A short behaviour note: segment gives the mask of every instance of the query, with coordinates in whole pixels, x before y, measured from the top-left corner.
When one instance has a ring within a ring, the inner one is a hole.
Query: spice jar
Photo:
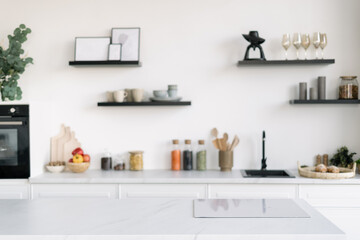
[[[131,151],[130,154],[130,170],[134,171],[138,171],[143,170],[143,151]]]
[[[204,171],[202,170],[206,170],[206,150],[204,145],[205,141],[203,140],[199,140],[198,143],[199,144],[196,155],[196,164],[197,170]]]
[[[174,141],[173,139],[173,143],[171,155],[171,170],[177,171],[181,170],[181,153],[179,145],[179,140],[175,139]]]
[[[328,155],[329,154],[324,154],[323,157],[323,163],[325,166],[329,166]]]
[[[191,143],[191,140],[185,140],[185,145],[183,153],[183,169],[186,170],[192,170],[193,168],[193,155]]]
[[[358,99],[358,84],[357,77],[355,76],[340,76],[341,80],[339,88],[339,99]]]
[[[317,155],[316,158],[316,166],[320,164],[321,164],[321,155]]]

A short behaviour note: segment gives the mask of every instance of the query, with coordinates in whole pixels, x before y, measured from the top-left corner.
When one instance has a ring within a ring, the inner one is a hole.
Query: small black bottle
[[[192,170],[193,168],[193,154],[191,144],[191,140],[185,140],[185,145],[183,153],[183,170]]]

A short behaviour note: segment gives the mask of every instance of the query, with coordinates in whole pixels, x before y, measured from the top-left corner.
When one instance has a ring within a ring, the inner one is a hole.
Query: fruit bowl
[[[89,168],[90,164],[90,162],[76,163],[69,162],[68,164],[67,162],[67,165],[68,169],[75,173],[80,173],[84,172]]]

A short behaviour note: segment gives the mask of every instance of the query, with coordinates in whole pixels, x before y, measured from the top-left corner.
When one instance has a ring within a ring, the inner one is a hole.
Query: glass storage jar
[[[199,144],[196,155],[196,162],[197,170],[204,171],[202,170],[206,170],[206,154],[205,141],[203,140],[199,140],[198,143]]]
[[[179,140],[177,139],[175,139],[172,141],[173,143],[171,154],[171,170],[176,171],[182,170],[181,169],[181,153],[179,145]]]
[[[130,170],[134,171],[138,171],[143,170],[143,151],[131,151],[130,154]]]
[[[112,159],[111,154],[106,148],[103,155],[103,157],[101,159],[101,169],[104,170],[111,170],[112,168]]]
[[[339,88],[339,99],[358,99],[358,85],[357,76],[340,76],[341,80]]]
[[[117,155],[117,157],[113,160],[114,164],[113,169],[117,171],[120,171],[125,170],[125,160],[124,162],[125,156],[123,155]],[[128,156],[127,153],[126,156]]]

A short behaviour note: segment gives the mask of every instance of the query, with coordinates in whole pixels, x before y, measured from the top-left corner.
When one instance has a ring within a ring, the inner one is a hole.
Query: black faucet
[[[266,166],[267,168],[266,162],[267,158],[265,156],[265,142],[266,138],[265,135],[265,131],[263,131],[262,144],[262,154],[261,169],[262,171],[266,171]]]

